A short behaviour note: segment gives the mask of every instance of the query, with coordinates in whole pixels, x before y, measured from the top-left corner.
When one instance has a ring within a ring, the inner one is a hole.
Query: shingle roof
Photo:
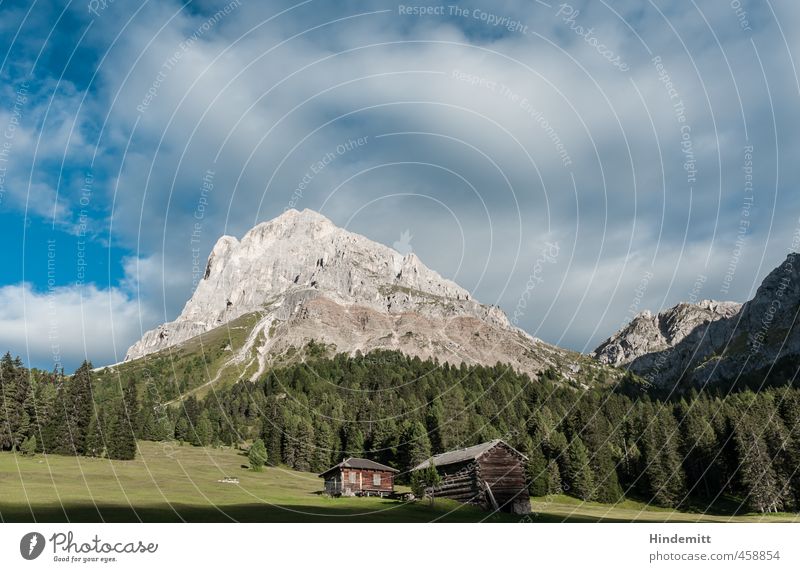
[[[462,462],[475,460],[496,446],[501,443],[506,447],[524,459],[527,458],[501,439],[496,439],[481,444],[466,448],[447,452],[434,456],[421,463],[411,470],[414,471],[427,468],[432,462],[435,466],[440,467]]]
[[[330,468],[319,475],[321,477],[337,469],[346,468],[377,470],[387,471],[396,473],[400,471],[388,466],[368,459],[351,457],[344,460],[338,464]]]

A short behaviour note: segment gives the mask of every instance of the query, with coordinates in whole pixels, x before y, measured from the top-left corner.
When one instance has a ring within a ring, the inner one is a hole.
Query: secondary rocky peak
[[[796,364],[800,354],[800,330],[796,326],[800,312],[800,268],[796,253],[791,253],[785,261],[766,276],[753,298],[744,304],[706,300],[693,304],[681,303],[655,316],[641,314],[595,350],[594,356],[603,363],[625,367],[658,385],[680,383],[699,385],[719,383],[764,385],[771,376],[787,376],[786,372],[796,371]]]
[[[623,328],[605,341],[593,352],[593,356],[602,363],[617,366],[629,364],[641,357],[655,352],[659,352],[676,345],[699,327],[707,325],[715,321],[735,315],[740,311],[742,305],[736,302],[705,300],[695,303],[682,302],[655,315],[648,310],[639,313]]]

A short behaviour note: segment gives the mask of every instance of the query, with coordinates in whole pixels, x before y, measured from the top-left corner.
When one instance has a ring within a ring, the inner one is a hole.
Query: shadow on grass
[[[379,510],[369,510],[359,511],[352,506],[334,506],[324,507],[309,505],[282,506],[256,503],[225,505],[219,507],[181,504],[140,506],[134,508],[123,505],[83,503],[71,503],[63,507],[46,505],[0,505],[0,519],[4,522],[261,522],[316,522],[320,523],[335,522],[478,522],[485,519],[490,522],[519,522],[521,517],[509,515],[493,515],[468,506],[435,506],[431,507],[397,501],[386,501]]]

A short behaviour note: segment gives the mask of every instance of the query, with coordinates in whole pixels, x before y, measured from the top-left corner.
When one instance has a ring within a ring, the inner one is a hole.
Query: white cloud
[[[139,337],[138,327],[141,311],[150,312],[142,308],[124,292],[116,288],[100,289],[93,285],[81,287],[58,287],[48,291],[37,291],[27,283],[0,287],[0,346],[23,357],[23,361],[43,367],[47,364],[70,367],[88,358],[97,366],[109,364],[123,359],[129,344]],[[147,316],[147,321],[152,320],[154,316]]]
[[[517,35],[490,37],[491,28],[470,19],[464,29],[438,18],[401,18],[389,2],[395,13],[354,18],[308,32],[279,46],[286,38],[329,20],[376,8],[357,2],[301,7],[265,24],[278,10],[272,3],[245,3],[192,45],[166,73],[145,112],[137,110],[167,59],[205,18],[180,10],[178,3],[149,3],[132,22],[115,14],[132,8],[113,3],[87,36],[106,55],[76,129],[78,135],[104,124],[97,163],[113,175],[115,184],[105,189],[115,202],[112,243],[134,249],[121,289],[104,291],[131,320],[124,331],[135,340],[139,331],[174,317],[191,292],[192,247],[199,248],[203,260],[220,234],[241,235],[256,222],[279,214],[310,165],[350,138],[369,135],[370,143],[333,161],[315,179],[297,207],[320,208],[340,224],[351,221],[356,230],[389,244],[406,228],[416,237],[414,247],[431,266],[469,286],[478,285],[480,299],[513,307],[543,236],[558,236],[564,253],[556,275],[537,292],[538,305],[520,325],[546,339],[579,348],[590,347],[617,326],[649,261],[656,257],[657,276],[641,305],[652,308],[684,298],[700,270],[717,282],[732,250],[739,218],[744,115],[758,165],[758,203],[753,211],[751,245],[774,243],[773,209],[789,214],[800,201],[776,186],[797,183],[791,164],[798,144],[781,131],[796,104],[796,87],[782,39],[764,8],[752,6],[753,33],[743,33],[727,3],[703,7],[705,17],[674,2],[660,13],[631,0],[615,4],[652,54],[620,19],[599,3],[573,2],[581,11],[579,21],[632,66],[622,74],[549,10],[526,0],[505,2],[491,9],[525,22],[545,38]],[[699,167],[698,181],[689,195],[674,108],[649,57],[660,55],[686,106]],[[38,151],[40,160],[60,160],[68,140],[68,120],[80,95],[69,89],[53,112],[47,137]],[[733,293],[744,297],[754,280],[782,260],[782,252],[770,252],[763,266],[755,256],[740,264]],[[203,174],[214,168],[214,188],[203,216],[199,243],[190,245]],[[576,187],[546,131],[528,112],[531,108],[542,113],[568,151]],[[504,94],[452,78],[454,69],[510,87],[513,94]],[[791,50],[797,48],[796,10],[783,7],[778,13]],[[52,206],[52,184],[36,180],[36,205]],[[377,134],[396,131],[423,131],[435,134],[376,138]],[[120,22],[129,26],[112,49],[105,52]],[[79,156],[90,148],[79,135],[71,141]],[[771,109],[778,114],[779,148],[775,148]],[[752,46],[757,46],[766,70],[768,91]],[[581,319],[566,327],[580,301]],[[368,170],[394,161],[405,166]],[[31,137],[19,135],[20,154]],[[717,256],[705,267],[709,247]],[[621,269],[626,256],[637,262]]]

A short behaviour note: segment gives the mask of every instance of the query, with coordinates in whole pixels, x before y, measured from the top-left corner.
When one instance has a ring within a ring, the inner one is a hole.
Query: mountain
[[[679,383],[697,386],[707,384],[736,384],[757,387],[765,383],[783,383],[793,374],[800,351],[800,334],[796,326],[800,301],[800,279],[797,255],[793,253],[766,277],[751,300],[745,303],[705,301],[695,304],[680,304],[656,315],[646,312],[637,315],[630,323],[599,346],[592,354],[600,363],[625,367],[656,385],[663,386]]]
[[[499,307],[484,305],[473,299],[469,292],[425,266],[414,253],[403,254],[357,234],[341,229],[317,212],[289,210],[276,218],[253,227],[241,240],[226,235],[219,239],[208,258],[204,276],[177,319],[148,332],[127,351],[126,362],[171,351],[216,351],[221,343],[229,354],[217,371],[236,365],[237,376],[256,379],[274,363],[311,344],[330,353],[363,354],[375,349],[398,350],[408,355],[457,363],[493,365],[499,362],[531,375],[551,367],[572,379],[583,367],[584,379],[607,369],[584,356],[546,344],[512,325]],[[203,336],[215,338],[211,349]]]
[[[593,352],[593,356],[602,363],[615,366],[625,366],[635,362],[638,368],[643,368],[647,356],[669,349],[677,345],[690,335],[696,335],[706,329],[711,322],[734,316],[741,310],[742,305],[735,302],[719,302],[711,300],[704,300],[695,304],[681,303],[655,315],[647,309],[635,316],[631,322],[605,341]]]

